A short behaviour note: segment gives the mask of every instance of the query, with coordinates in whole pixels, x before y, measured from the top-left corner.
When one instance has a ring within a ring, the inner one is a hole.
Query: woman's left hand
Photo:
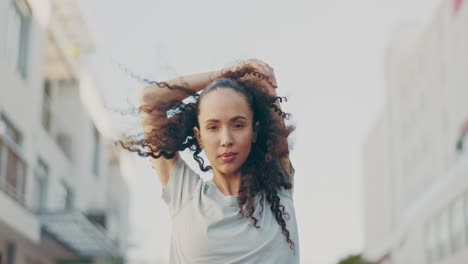
[[[260,72],[266,76],[265,82],[266,81],[271,86],[276,89],[278,87],[277,85],[276,78],[274,73],[274,69],[271,66],[264,62],[260,60],[256,59],[250,59],[245,62],[245,63],[249,64],[255,68],[259,70],[259,72]]]
[[[264,62],[258,59],[248,59],[232,67],[228,68],[228,70],[235,71],[239,69],[246,68],[252,68],[257,72],[262,74],[265,78],[265,80],[269,85],[270,86],[275,89],[278,87],[277,84],[276,79],[273,68],[271,66]]]

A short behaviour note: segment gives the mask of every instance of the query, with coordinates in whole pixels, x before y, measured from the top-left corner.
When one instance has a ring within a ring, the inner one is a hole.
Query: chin
[[[233,174],[239,172],[240,168],[240,166],[233,166],[229,164],[230,165],[222,165],[216,169],[223,174]]]

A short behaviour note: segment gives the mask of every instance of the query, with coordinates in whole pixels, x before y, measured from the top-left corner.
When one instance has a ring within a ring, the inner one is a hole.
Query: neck
[[[240,173],[228,174],[224,174],[220,172],[214,171],[213,180],[214,182],[217,186],[220,191],[225,195],[230,195],[237,196],[240,188],[241,182],[241,175]]]

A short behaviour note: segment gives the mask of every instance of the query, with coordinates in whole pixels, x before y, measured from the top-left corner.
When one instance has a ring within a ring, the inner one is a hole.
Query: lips
[[[223,160],[225,162],[230,162],[234,161],[235,157],[236,159],[237,153],[231,152],[226,152],[228,153],[224,153],[219,156],[221,160]]]

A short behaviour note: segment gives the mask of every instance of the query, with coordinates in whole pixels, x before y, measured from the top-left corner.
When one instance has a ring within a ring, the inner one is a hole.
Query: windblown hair
[[[290,218],[284,206],[280,204],[280,199],[278,193],[281,189],[292,189],[290,176],[280,164],[280,160],[289,154],[287,138],[294,128],[285,126],[283,120],[290,118],[290,114],[283,112],[275,103],[287,99],[283,97],[277,97],[270,95],[261,81],[267,79],[262,73],[256,72],[253,68],[246,67],[223,73],[223,78],[210,83],[200,94],[194,92],[182,86],[171,86],[164,82],[148,82],[157,85],[162,89],[180,90],[187,94],[188,98],[183,101],[176,100],[169,102],[157,102],[150,108],[144,105],[140,106],[139,111],[147,113],[149,119],[145,122],[166,122],[156,128],[144,133],[144,138],[140,138],[129,136],[118,142],[123,148],[145,157],[172,159],[177,152],[188,149],[193,152],[193,157],[199,165],[202,171],[208,171],[212,168],[205,165],[204,159],[198,155],[202,152],[193,131],[193,127],[199,127],[198,120],[199,106],[205,94],[220,88],[232,89],[245,97],[253,113],[253,124],[259,122],[256,141],[252,144],[251,151],[247,159],[241,168],[241,184],[238,196],[238,205],[240,217],[251,219],[254,227],[259,228],[258,219],[254,215],[254,198],[260,194],[260,203],[262,207],[259,213],[260,218],[263,212],[263,202],[266,197],[272,212],[292,250],[294,250],[294,243],[290,238],[290,233],[286,226],[285,217]]]

